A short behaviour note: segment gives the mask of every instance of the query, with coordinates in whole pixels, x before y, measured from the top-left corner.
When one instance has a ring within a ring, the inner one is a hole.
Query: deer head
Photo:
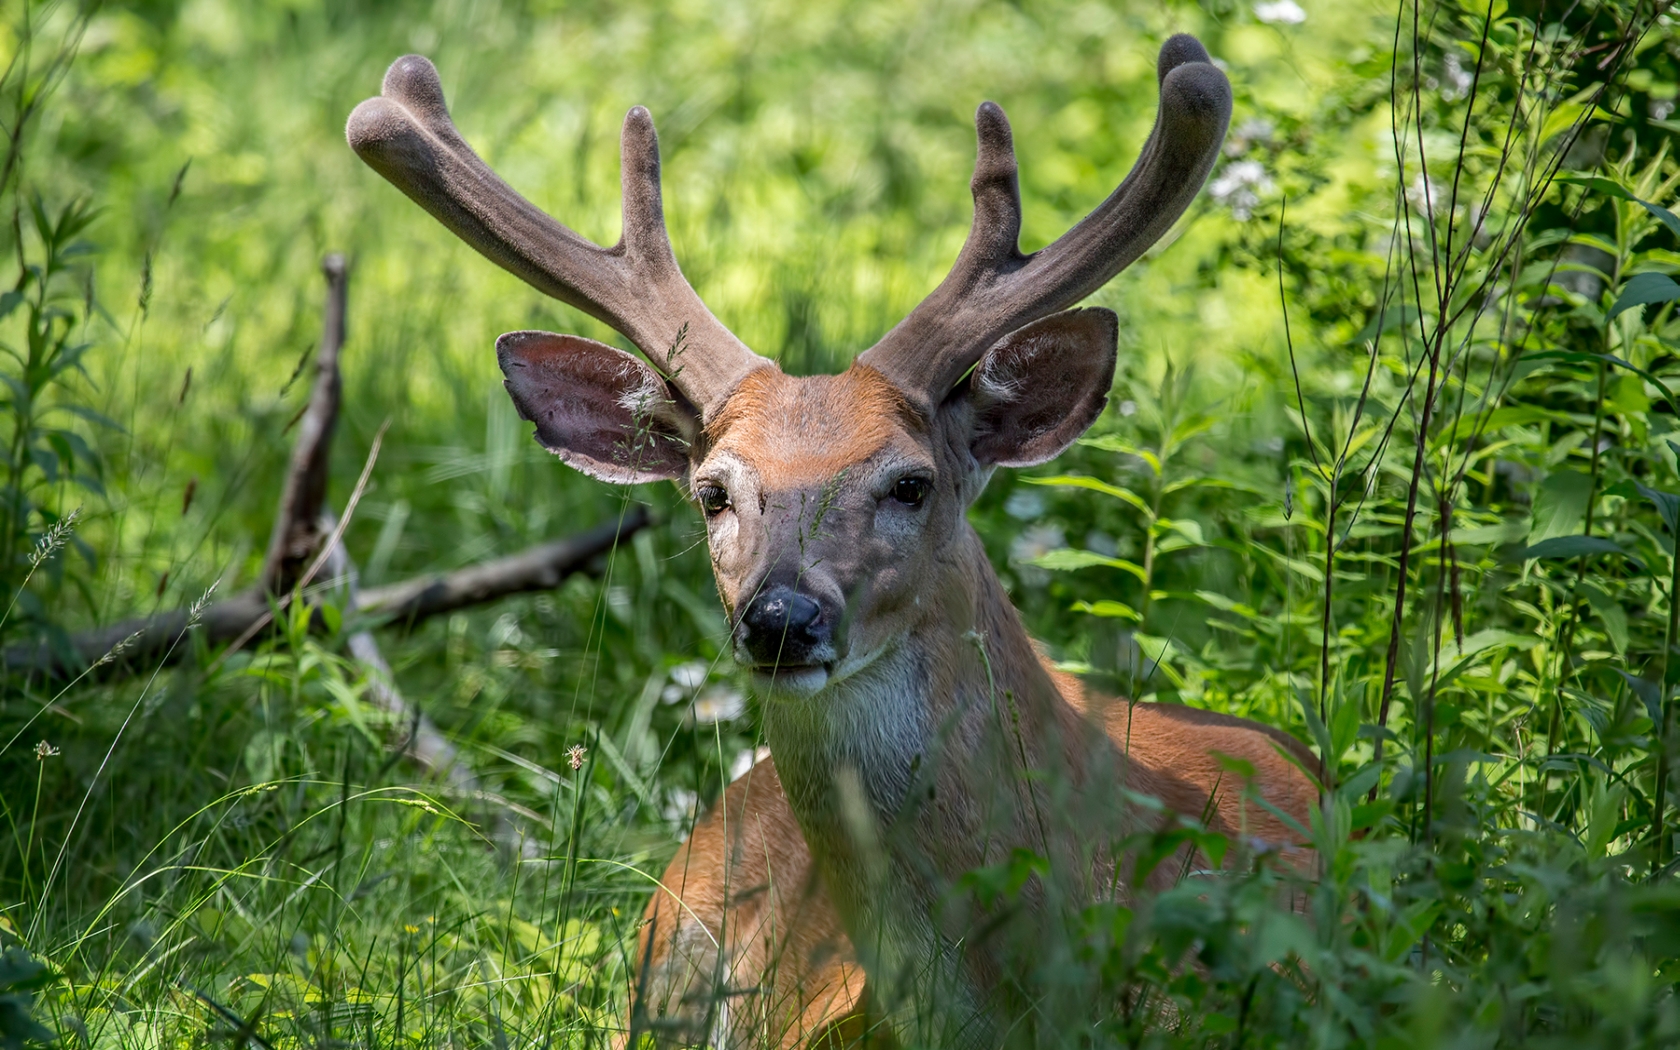
[[[1163,45],[1158,62],[1160,101],[1156,124],[1133,170],[1107,200],[1046,249],[1027,255],[1018,250],[1021,210],[1010,126],[997,104],[979,106],[973,226],[950,274],[919,306],[839,376],[791,377],[743,345],[706,308],[677,267],[663,221],[657,141],[647,109],[630,110],[622,134],[623,237],[613,248],[598,247],[549,217],[501,181],[468,147],[450,121],[436,71],[424,57],[408,56],[390,66],[381,96],[362,103],[348,120],[348,142],[364,160],[481,253],[538,289],[609,324],[638,348],[647,361],[589,339],[538,332],[510,332],[496,344],[508,391],[540,443],[583,472],[617,484],[671,478],[704,513],[717,584],[733,623],[735,652],[768,691],[808,696],[861,671],[931,618],[949,618],[945,593],[969,556],[964,514],[994,467],[1038,465],[1060,453],[1094,421],[1105,404],[1115,365],[1118,320],[1109,310],[1071,308],[1127,266],[1169,229],[1199,191],[1216,157],[1231,111],[1230,85],[1195,39],[1179,34]]]

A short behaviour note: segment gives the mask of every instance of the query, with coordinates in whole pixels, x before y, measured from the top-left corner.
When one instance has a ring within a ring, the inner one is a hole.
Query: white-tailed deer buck
[[[349,117],[348,140],[359,155],[462,239],[534,287],[613,326],[652,362],[582,337],[513,332],[496,343],[508,391],[540,442],[576,468],[611,483],[675,480],[705,515],[716,582],[734,628],[734,653],[755,681],[772,756],[730,787],[677,855],[645,915],[630,1026],[668,1041],[790,1046],[857,1026],[864,1001],[902,1037],[994,1045],[1035,998],[1020,949],[1070,905],[1126,896],[1135,871],[1116,844],[1129,832],[1186,816],[1247,845],[1264,841],[1298,865],[1309,855],[1280,813],[1304,825],[1317,791],[1295,764],[1312,758],[1287,735],[1251,722],[1172,705],[1100,700],[1042,662],[964,515],[995,467],[1040,465],[1065,449],[1104,408],[1116,363],[1117,317],[1105,309],[1071,309],[1161,238],[1200,191],[1230,120],[1230,85],[1195,38],[1178,35],[1159,52],[1159,118],[1131,174],[1089,216],[1039,253],[1018,251],[1021,212],[1010,126],[995,103],[978,108],[973,227],[948,278],[842,375],[792,377],[742,344],[710,313],[680,272],[663,225],[657,139],[647,110],[631,109],[622,133],[623,237],[609,250],[585,240],[522,198],[487,168],[452,126],[434,66],[415,55],[392,64],[381,92]],[[1047,861],[1006,899],[976,893],[963,874],[1024,855]],[[1191,862],[1152,871],[1146,884],[1169,885]]]

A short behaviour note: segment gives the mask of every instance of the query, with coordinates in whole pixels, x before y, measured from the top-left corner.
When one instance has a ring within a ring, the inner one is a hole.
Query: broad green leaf
[[[1580,185],[1604,195],[1638,204],[1680,237],[1680,217],[1668,209],[1638,197],[1611,180],[1603,177],[1561,176],[1554,180],[1561,183]],[[1670,124],[1675,123],[1670,121],[1652,121],[1653,124]]]
[[[1656,681],[1635,676],[1619,669],[1615,672],[1622,677],[1636,697],[1642,702],[1651,721],[1655,723],[1661,719],[1661,687]]]
[[[1462,646],[1453,641],[1440,648],[1457,659],[1474,655],[1494,647],[1517,648],[1528,650],[1541,643],[1541,637],[1497,628],[1490,628],[1467,635]]]
[[[1289,557],[1263,544],[1253,544],[1252,550],[1268,555],[1291,570],[1317,583],[1322,583],[1324,578],[1322,567],[1301,559]]]
[[[1637,496],[1643,498],[1656,508],[1664,524],[1672,535],[1675,531],[1677,518],[1680,517],[1680,496],[1654,489],[1632,480],[1625,480],[1605,490],[1607,495],[1618,495],[1628,499]]]
[[[1561,470],[1545,478],[1534,500],[1532,524],[1528,537],[1531,544],[1557,537],[1573,535],[1579,532],[1584,518],[1592,484],[1588,475],[1573,470]]]
[[[1173,429],[1166,443],[1166,447],[1169,452],[1184,444],[1191,438],[1213,427],[1217,421],[1215,417],[1208,415],[1196,415],[1180,422]]]
[[[1578,588],[1587,598],[1589,604],[1602,622],[1614,648],[1618,654],[1625,653],[1628,642],[1628,622],[1626,612],[1614,598],[1592,581],[1583,579]]]
[[[1595,362],[1601,362],[1631,371],[1662,391],[1665,398],[1676,413],[1680,415],[1680,400],[1659,376],[1624,359],[1607,354],[1596,354],[1577,351],[1551,350],[1526,355],[1518,362],[1517,370],[1527,374],[1524,369],[1532,370],[1533,363],[1556,360],[1585,364]]]
[[[1589,107],[1579,102],[1568,102],[1559,105],[1549,114],[1543,124],[1538,141],[1545,143],[1558,134],[1570,129],[1587,115]]]
[[[1194,596],[1217,609],[1235,613],[1246,618],[1255,618],[1259,616],[1258,611],[1249,605],[1235,601],[1225,596],[1206,590],[1196,590]]]
[[[1350,457],[1356,454],[1373,438],[1385,432],[1387,428],[1381,425],[1373,425],[1364,429],[1352,438],[1342,452],[1343,457]]]
[[[1529,546],[1516,555],[1517,560],[1529,560],[1539,558],[1570,558],[1608,553],[1623,554],[1627,553],[1620,545],[1604,537],[1581,535],[1571,535],[1550,538]]]
[[[327,674],[322,677],[322,684],[333,697],[338,700],[348,719],[367,740],[376,742],[378,738],[369,723],[364,705],[354,689],[333,674]]]
[[[1130,606],[1120,602],[1111,600],[1100,600],[1096,602],[1078,601],[1071,606],[1071,611],[1081,612],[1100,617],[1125,619],[1141,623],[1143,617]]]
[[[1159,552],[1164,553],[1184,548],[1204,546],[1206,542],[1201,529],[1200,523],[1192,519],[1160,519],[1155,523],[1158,530],[1169,530],[1177,534],[1162,541],[1157,548]]]
[[[1148,582],[1143,568],[1132,561],[1100,555],[1094,552],[1069,548],[1061,548],[1046,553],[1030,560],[1029,564],[1057,571],[1070,571],[1092,567],[1108,567],[1131,573],[1141,581]]]
[[[1640,199],[1638,203],[1668,228],[1671,232],[1680,238],[1680,217],[1668,209]]]
[[[1184,678],[1167,662],[1176,647],[1171,638],[1153,636],[1138,632],[1133,637],[1139,649],[1148,661],[1152,662],[1154,666],[1148,673],[1149,677],[1158,672],[1176,688],[1184,686]]]
[[[1484,432],[1493,433],[1507,426],[1522,425],[1549,420],[1567,420],[1567,416],[1563,413],[1553,410],[1530,405],[1508,405],[1496,409],[1488,415],[1483,425]]]
[[[1539,644],[1542,640],[1538,635],[1521,633],[1500,629],[1487,629],[1465,636],[1462,645],[1449,639],[1442,647],[1432,672],[1440,675],[1439,684],[1444,684],[1462,671],[1475,656],[1494,648],[1510,648],[1525,651]]]
[[[1020,479],[1029,484],[1043,486],[1080,488],[1101,493],[1121,500],[1131,505],[1152,520],[1154,516],[1148,505],[1140,496],[1125,488],[1107,483],[1095,478],[1083,475],[1056,475],[1042,478],[1026,478]]]
[[[1638,199],[1630,192],[1612,180],[1601,176],[1583,176],[1566,175],[1556,177],[1554,181],[1565,184],[1579,185],[1601,194],[1623,200],[1634,201]]]
[[[1156,475],[1160,475],[1162,470],[1161,461],[1155,453],[1149,450],[1135,446],[1114,435],[1105,435],[1100,437],[1080,439],[1079,444],[1105,451],[1118,452],[1136,456],[1144,460]]]
[[[1455,546],[1498,545],[1520,542],[1526,538],[1530,530],[1529,522],[1519,519],[1494,524],[1453,529],[1450,535],[1450,540]]]
[[[1626,310],[1638,306],[1672,301],[1680,298],[1680,285],[1666,275],[1657,273],[1641,273],[1629,278],[1607,316],[1607,320],[1612,320]]]
[[[1387,941],[1383,953],[1389,962],[1396,963],[1406,956],[1445,908],[1445,904],[1439,901],[1422,900],[1409,905],[1388,932]]]

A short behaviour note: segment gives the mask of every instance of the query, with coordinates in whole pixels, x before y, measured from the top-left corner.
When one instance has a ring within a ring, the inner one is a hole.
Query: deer
[[[751,681],[770,755],[728,787],[673,858],[643,916],[630,999],[629,1043],[797,1046],[878,1031],[886,1039],[997,1046],[1031,1002],[1020,946],[1071,906],[1172,885],[1178,864],[1139,869],[1113,844],[1131,832],[1190,820],[1304,871],[1314,856],[1302,830],[1319,798],[1310,751],[1283,730],[1182,705],[1100,697],[1050,663],[1027,632],[966,513],[996,469],[1039,466],[1063,452],[1095,422],[1106,405],[1118,358],[1118,316],[1080,304],[1168,233],[1203,187],[1231,119],[1231,85],[1195,37],[1176,34],[1159,49],[1157,120],[1131,172],[1095,210],[1039,252],[1019,251],[1022,211],[1011,125],[995,102],[977,108],[972,227],[948,275],[908,315],[837,375],[792,376],[742,343],[708,309],[679,269],[664,222],[658,141],[647,109],[631,108],[622,125],[622,239],[602,248],[562,225],[498,178],[454,128],[435,67],[422,56],[401,57],[347,121],[348,143],[366,163],[490,261],[619,332],[642,356],[575,335],[518,330],[496,340],[505,387],[539,443],[572,467],[610,484],[673,481],[699,511],[735,659]],[[985,897],[964,877],[1013,857],[1044,858],[1012,898]]]

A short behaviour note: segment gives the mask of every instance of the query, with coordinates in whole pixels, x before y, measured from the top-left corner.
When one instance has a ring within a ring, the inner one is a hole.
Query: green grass
[[[1074,223],[1123,177],[1154,116],[1154,51],[1171,31],[1194,31],[1228,67],[1238,106],[1219,199],[1207,192],[1165,245],[1093,297],[1122,315],[1122,375],[1092,439],[1041,471],[999,473],[972,515],[1033,633],[1101,690],[1249,715],[1290,730],[1329,758],[1332,801],[1313,834],[1327,865],[1302,921],[1275,912],[1276,875],[1186,883],[1163,898],[1074,914],[1046,988],[1091,1005],[1102,1024],[1078,1033],[1040,1016],[1032,1038],[1050,1045],[1302,1046],[1673,1045],[1680,1037],[1674,811],[1657,726],[1671,715],[1673,525],[1676,326],[1670,304],[1607,315],[1633,274],[1680,271],[1678,232],[1628,195],[1674,207],[1678,46],[1667,14],[1631,52],[1597,46],[1650,5],[1470,7],[1410,7],[1305,3],[1306,21],[1261,23],[1252,4],[779,2],[410,4],[132,0],[79,15],[75,4],[11,0],[0,57],[29,53],[0,86],[7,128],[38,97],[7,181],[0,258],[39,262],[92,241],[0,321],[0,342],[20,348],[34,332],[88,347],[29,404],[85,406],[114,422],[32,420],[14,389],[7,436],[34,436],[86,479],[13,455],[5,580],[16,590],[51,522],[80,506],[72,543],[44,561],[1,631],[10,641],[193,602],[250,585],[259,566],[320,320],[320,256],[342,250],[353,260],[344,390],[330,501],[342,507],[379,427],[391,429],[346,541],[368,585],[470,563],[614,517],[627,497],[567,471],[533,444],[502,393],[491,347],[497,333],[531,326],[622,341],[482,261],[354,158],[342,122],[401,53],[434,58],[462,132],[514,186],[599,243],[617,237],[617,124],[630,104],[649,105],[662,136],[667,219],[685,273],[725,324],[792,372],[836,370],[942,278],[968,227],[973,106],[992,97],[1010,112],[1020,156],[1029,251]],[[0,696],[0,936],[56,969],[35,1012],[68,1047],[597,1045],[620,1023],[639,913],[687,821],[758,738],[753,712],[709,725],[693,718],[691,666],[736,691],[697,516],[669,486],[630,491],[658,514],[604,569],[544,593],[378,635],[401,689],[460,745],[487,796],[461,797],[396,755],[337,633],[309,633],[296,619],[251,653],[68,689],[14,679]],[[1620,186],[1556,185],[1527,198],[1525,165],[1556,157],[1581,121],[1566,169]],[[85,200],[95,221],[61,243],[35,230],[26,206],[37,193],[47,217]],[[1487,237],[1470,238],[1470,199],[1493,187]],[[1568,108],[1602,77],[1615,78],[1604,109]],[[1443,294],[1449,226],[1467,266]],[[1388,659],[1403,549],[1410,594]],[[499,820],[528,836],[512,853],[486,837]],[[1442,215],[1426,216],[1419,147]],[[1431,423],[1418,440],[1429,375],[1438,373]],[[1466,85],[1486,28],[1485,78]],[[1506,256],[1499,230],[1530,223]]]

